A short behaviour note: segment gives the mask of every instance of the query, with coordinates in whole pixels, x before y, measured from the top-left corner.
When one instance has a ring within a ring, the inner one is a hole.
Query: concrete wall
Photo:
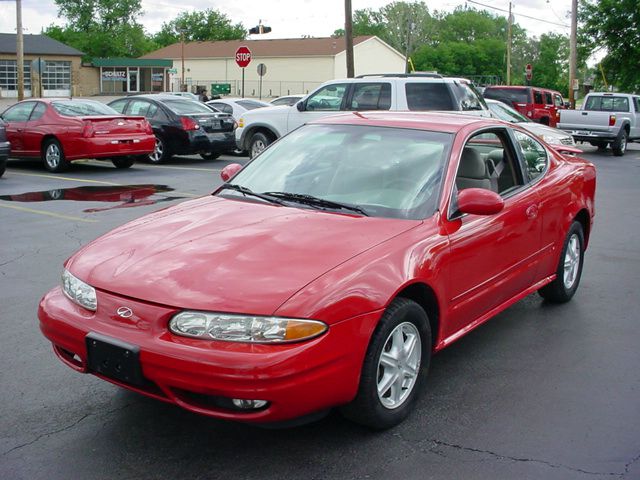
[[[100,92],[100,69],[97,67],[81,65],[78,71],[78,83],[73,92],[73,96],[87,96],[98,95]]]

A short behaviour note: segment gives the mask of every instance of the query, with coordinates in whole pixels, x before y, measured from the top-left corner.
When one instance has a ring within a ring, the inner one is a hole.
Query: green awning
[[[173,67],[173,60],[167,59],[143,59],[135,58],[114,57],[110,58],[94,58],[91,63],[96,67],[166,67],[170,68]]]

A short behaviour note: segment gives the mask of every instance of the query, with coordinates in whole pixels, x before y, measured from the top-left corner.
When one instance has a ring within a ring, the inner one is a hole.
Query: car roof
[[[476,124],[477,126],[490,125],[505,125],[505,123],[491,118],[455,113],[425,112],[372,111],[370,112],[353,112],[328,116],[308,123],[313,124],[337,124],[360,125],[418,129],[432,131],[438,131],[448,133],[456,133],[465,127]]]

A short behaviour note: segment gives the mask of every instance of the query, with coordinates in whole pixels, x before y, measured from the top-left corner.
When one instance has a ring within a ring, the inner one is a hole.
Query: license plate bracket
[[[85,339],[87,350],[87,365],[89,370],[100,374],[132,385],[143,386],[145,382],[143,377],[139,359],[140,347],[109,337],[93,332],[86,335]]]

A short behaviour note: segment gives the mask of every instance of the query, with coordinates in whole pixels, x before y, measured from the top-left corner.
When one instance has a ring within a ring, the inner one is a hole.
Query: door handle
[[[525,213],[528,219],[534,219],[537,217],[538,213],[538,206],[536,205],[531,205],[526,209]]]

